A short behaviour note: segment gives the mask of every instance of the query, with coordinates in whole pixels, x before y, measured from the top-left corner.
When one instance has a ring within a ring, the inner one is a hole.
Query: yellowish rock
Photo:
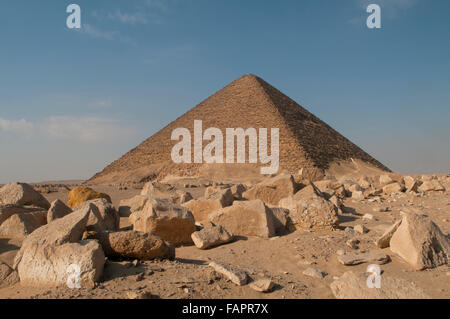
[[[94,190],[88,187],[83,186],[79,186],[70,191],[68,196],[69,196],[68,206],[72,208],[73,208],[85,202],[90,200],[102,198],[106,199],[109,203],[112,203],[110,196],[104,193],[101,193]]]

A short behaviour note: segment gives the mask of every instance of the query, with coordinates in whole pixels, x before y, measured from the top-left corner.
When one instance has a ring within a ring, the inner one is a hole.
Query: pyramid
[[[220,128],[224,133],[227,128],[267,128],[269,132],[271,128],[279,128],[279,153],[280,171],[296,173],[302,168],[319,170],[325,172],[337,163],[351,163],[356,161],[382,171],[390,170],[325,123],[259,77],[250,74],[243,76],[208,98],[171,123],[92,177],[88,182],[92,184],[117,184],[131,182],[141,182],[163,177],[168,175],[181,176],[200,176],[203,167],[210,165],[221,165],[227,170],[236,165],[261,166],[256,164],[174,164],[171,158],[171,150],[178,141],[171,141],[172,131],[177,128],[186,128],[193,132],[194,120],[202,120],[204,129],[211,127]],[[270,132],[268,137],[270,150]],[[203,141],[203,147],[209,142]]]

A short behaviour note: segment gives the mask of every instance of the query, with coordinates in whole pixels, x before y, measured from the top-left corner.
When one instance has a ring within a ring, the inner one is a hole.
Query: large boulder
[[[205,225],[203,229],[199,231],[192,233],[191,237],[193,241],[197,248],[202,249],[207,249],[213,247],[233,241],[233,235],[229,233],[226,229],[221,226],[217,226],[210,224]]]
[[[30,234],[38,228],[46,224],[47,222],[47,211],[38,211],[36,212],[15,214],[5,221],[0,227],[0,236],[14,239],[23,240]]]
[[[330,287],[335,297],[339,299],[419,299],[430,298],[422,289],[413,283],[399,278],[388,277],[384,275],[381,276],[380,288],[370,288],[367,283],[369,274],[359,272],[347,271],[338,279],[331,283]]]
[[[40,193],[33,189],[33,187],[28,184],[22,183],[10,183],[0,188],[0,204],[7,205],[9,204],[25,206],[35,206],[43,208],[47,210],[50,208],[50,204]]]
[[[306,186],[301,189],[293,195],[281,199],[279,203],[278,203],[280,207],[281,207],[290,208],[288,207],[282,206],[289,202],[307,199],[318,197],[325,197],[324,193],[312,182],[309,182],[309,185]],[[326,189],[325,187],[324,190]]]
[[[129,199],[125,199],[120,201],[119,206],[119,210],[118,212],[120,217],[128,217],[134,212],[142,210],[146,203],[151,197],[147,195],[138,195]]]
[[[19,278],[17,272],[15,271],[6,264],[0,261],[0,289],[3,288],[16,284],[19,280]]]
[[[148,233],[144,233],[136,231],[120,231],[118,232],[102,232],[89,235],[88,239],[95,239],[99,241],[106,256],[113,258],[126,258],[144,260],[149,260],[157,258],[175,258],[175,251],[173,246],[167,244],[159,237]]]
[[[404,186],[397,182],[395,182],[384,186],[383,188],[383,192],[386,194],[391,194],[400,193],[404,191]]]
[[[151,233],[158,236],[174,245],[192,244],[191,234],[195,231],[195,221],[191,212],[185,207],[163,200],[156,198],[150,198],[145,204],[143,209],[132,213],[129,218],[134,230],[142,232]]]
[[[423,183],[421,181],[417,180],[413,177],[409,176],[404,176],[403,179],[403,181],[407,191],[410,192],[416,192],[418,191],[418,187]]]
[[[333,203],[318,195],[313,191],[302,199],[298,199],[297,195],[286,198],[280,201],[279,206],[288,209],[291,226],[291,230],[306,228],[319,229],[334,229],[337,227],[339,219],[338,214],[338,208]]]
[[[177,190],[173,185],[158,183],[160,182],[149,182],[144,185],[140,195],[155,197],[166,200],[175,204],[182,204],[189,201],[194,198],[192,196],[189,192],[187,192],[181,190]]]
[[[52,221],[63,217],[73,212],[74,211],[60,200],[58,199],[51,203],[51,206],[47,213],[47,223],[53,222]]]
[[[80,186],[75,188],[70,191],[68,197],[69,197],[68,206],[72,208],[74,208],[79,205],[90,200],[99,199],[104,198],[107,202],[112,203],[110,196],[106,194],[98,192],[88,187],[82,186]]]
[[[89,200],[74,208],[74,210],[83,210],[92,205],[92,211],[90,215],[89,219],[87,223],[87,230],[92,231],[100,232],[105,231],[115,231],[119,229],[120,217],[118,213],[112,204],[105,199],[101,198],[99,199]]]
[[[208,195],[208,197],[203,199],[193,200],[183,204],[183,205],[191,211],[194,217],[197,222],[204,222],[208,221],[208,215],[215,211],[228,206],[232,205],[234,198],[233,194],[229,188],[225,189],[220,189]]]
[[[445,191],[445,189],[441,183],[437,180],[433,179],[434,180],[425,181],[418,187],[418,191],[420,192],[439,191]]]
[[[390,243],[390,247],[391,251],[397,254],[412,266],[416,270],[420,270],[437,267],[448,263],[450,256],[450,242],[446,235],[444,235],[436,224],[427,216],[414,213],[403,213],[403,217],[400,225],[392,236]]]
[[[296,191],[296,184],[292,175],[280,175],[269,179],[261,183],[255,185],[248,190],[242,194],[242,197],[249,200],[254,200],[258,199],[261,200],[268,205],[277,206],[280,200],[289,196],[293,195]]]
[[[27,213],[42,211],[42,207],[28,206],[23,206],[11,204],[6,204],[8,205],[0,205],[0,225],[2,225],[7,219],[16,214]]]
[[[81,288],[93,288],[96,282],[100,280],[103,271],[105,260],[105,256],[99,243],[95,240],[87,240],[76,243],[67,243],[60,245],[45,245],[33,244],[26,249],[23,254],[17,268],[21,284],[27,286],[58,286],[67,285],[70,280],[70,276],[77,277],[77,270],[79,270],[79,276]]]
[[[396,232],[398,228],[401,224],[401,220],[399,220],[385,231],[382,236],[377,239],[375,243],[376,243],[377,247],[382,248],[386,248],[390,246],[390,242],[394,233]]]
[[[379,183],[381,187],[385,187],[384,186],[392,183],[395,182],[390,176],[385,174],[386,175],[381,175],[379,178]]]
[[[209,215],[209,219],[213,224],[222,226],[234,235],[237,236],[255,236],[265,238],[271,237],[275,235],[275,228],[273,214],[270,209],[265,205],[263,201],[258,199],[259,200],[243,201],[235,201],[232,206],[221,209]]]
[[[29,249],[35,249],[34,246],[42,247],[60,245],[67,243],[76,243],[81,239],[83,234],[86,229],[86,225],[92,210],[95,208],[92,204],[82,210],[76,211],[60,219],[55,220],[51,223],[37,229],[32,233],[23,241],[22,245],[15,258],[13,268],[16,269],[20,262],[24,253]]]

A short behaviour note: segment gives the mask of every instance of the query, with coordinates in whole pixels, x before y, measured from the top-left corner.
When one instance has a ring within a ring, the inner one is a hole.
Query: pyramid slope
[[[305,109],[263,80],[253,75],[245,75],[208,98],[113,163],[89,180],[90,183],[134,182],[153,178],[156,174],[160,177],[168,175],[196,175],[201,167],[209,164],[173,164],[171,158],[171,151],[176,142],[171,140],[171,132],[177,128],[187,128],[193,133],[194,120],[203,120],[203,128],[216,127],[225,132],[225,128],[280,128],[280,168],[292,172],[296,172],[302,167],[326,170],[333,162],[357,159],[366,162],[382,170],[388,170],[387,168]],[[236,164],[221,164],[227,166]]]

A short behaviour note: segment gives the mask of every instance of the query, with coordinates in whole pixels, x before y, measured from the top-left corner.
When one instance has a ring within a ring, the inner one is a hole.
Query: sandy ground
[[[373,242],[387,227],[400,218],[400,211],[413,208],[427,213],[445,234],[450,234],[450,191],[430,193],[423,197],[405,194],[397,195],[382,202],[356,201],[348,199],[344,202],[345,206],[353,208],[353,212],[342,215],[339,229],[334,231],[298,231],[285,236],[268,239],[254,238],[240,238],[232,243],[204,251],[198,249],[194,246],[176,248],[176,260],[172,261],[167,260],[146,262],[134,264],[132,260],[107,260],[103,280],[95,289],[42,288],[24,287],[19,284],[0,290],[0,298],[125,298],[145,293],[150,294],[154,298],[286,298],[290,299],[305,298],[334,298],[329,286],[335,276],[340,276],[348,270],[365,271],[368,265],[344,266],[338,262],[336,253],[338,249],[353,250],[345,244],[347,240],[356,237],[361,241],[358,251],[378,250]],[[425,271],[414,271],[403,261],[388,249],[382,250],[393,259],[380,267],[386,275],[414,282],[433,298],[450,298],[450,269],[448,265]],[[239,287],[213,272],[207,263],[211,260],[232,264],[247,271],[253,280],[263,276],[272,278],[277,285],[271,293],[259,293],[246,286]],[[21,243],[7,238],[0,238],[0,260],[11,264]],[[112,197],[113,203],[117,207],[120,200],[138,194],[141,190],[134,189],[120,190],[116,187],[96,186],[95,190],[107,193]],[[309,263],[327,273],[324,279],[311,278],[302,274]],[[345,231],[345,227],[363,224],[371,231],[362,235],[352,235]],[[45,195],[50,202],[57,198],[67,202],[67,192],[58,192]],[[203,193],[204,189],[188,189],[196,197]],[[372,214],[376,220],[364,220],[360,217],[367,213]],[[389,212],[377,212],[373,210],[379,207],[389,207]],[[126,218],[121,219],[121,228],[129,225]]]

